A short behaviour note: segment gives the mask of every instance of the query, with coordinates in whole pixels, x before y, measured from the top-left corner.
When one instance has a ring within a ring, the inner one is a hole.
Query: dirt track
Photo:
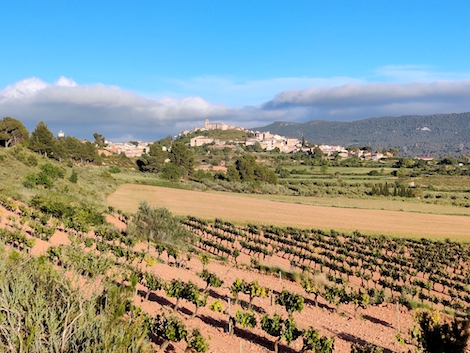
[[[449,238],[470,241],[470,217],[399,212],[395,211],[371,210],[315,206],[254,199],[245,197],[241,194],[225,194],[182,190],[151,186],[124,184],[108,198],[108,204],[124,211],[135,212],[140,202],[145,201],[154,206],[165,207],[175,214],[182,215],[191,215],[208,219],[216,218],[245,223],[250,222],[308,228],[332,229],[350,232],[356,230],[370,234],[380,234],[409,237],[428,237],[444,239]]]

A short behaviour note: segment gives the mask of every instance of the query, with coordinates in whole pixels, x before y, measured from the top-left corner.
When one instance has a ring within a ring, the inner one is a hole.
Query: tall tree
[[[81,160],[82,150],[82,144],[79,140],[72,136],[67,136],[57,141],[54,145],[53,152],[53,157],[60,161],[61,160],[67,158],[72,161],[76,161]]]
[[[60,161],[63,159],[67,158],[72,161],[80,161],[81,163],[88,162],[93,162],[97,164],[101,164],[101,158],[96,147],[93,143],[89,142],[83,143],[74,137],[68,136],[57,140],[56,139],[52,149],[52,156],[56,159]]]
[[[183,227],[179,220],[175,217],[165,208],[153,208],[147,202],[142,202],[128,227],[128,236],[143,240],[150,240],[156,242],[161,242],[169,244],[184,243],[191,241],[193,234]]]
[[[144,172],[152,172],[157,173],[162,171],[164,167],[166,158],[168,157],[168,153],[163,150],[163,146],[158,143],[154,143],[149,145],[149,150],[148,154],[143,154],[136,162],[140,170]]]
[[[95,140],[94,142],[97,148],[103,148],[107,146],[105,137],[101,134],[97,133],[94,133],[93,136]]]
[[[168,155],[165,147],[165,152],[164,150],[164,146],[156,142],[154,143],[149,145],[149,155],[156,158],[159,163],[163,163],[164,162]]]
[[[52,133],[48,128],[46,124],[41,120],[37,125],[34,131],[32,132],[30,141],[29,148],[34,151],[41,154],[50,155],[53,150],[53,147],[55,142],[54,137]]]
[[[106,147],[107,145],[106,140],[103,135],[100,134],[96,132],[93,135],[93,136],[95,139],[95,143],[96,147],[101,148]]]
[[[260,181],[269,183],[273,184],[277,184],[277,177],[274,171],[264,165],[257,163],[256,159],[253,155],[246,153],[238,158],[233,166],[229,166],[227,172],[227,178],[231,181],[241,181],[245,182]]]
[[[169,157],[172,163],[180,167],[184,168],[187,175],[193,170],[193,166],[194,160],[188,147],[184,143],[180,142],[175,142],[172,144],[171,151]]]
[[[23,141],[27,141],[29,134],[28,130],[24,126],[21,121],[10,117],[4,117],[0,122],[0,146],[7,147],[13,146]]]

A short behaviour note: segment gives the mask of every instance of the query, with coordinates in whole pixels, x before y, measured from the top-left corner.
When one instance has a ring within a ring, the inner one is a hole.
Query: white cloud
[[[44,89],[49,85],[38,78],[32,77],[7,86],[4,90],[0,91],[0,102],[10,99],[15,99],[26,98],[31,96],[35,94],[35,93]]]
[[[101,84],[89,85],[78,85],[71,79],[62,77],[53,84],[47,83],[37,78],[28,78],[11,85],[0,91],[0,111],[5,115],[16,117],[21,120],[31,129],[42,119],[50,126],[68,130],[70,134],[77,135],[81,137],[90,137],[94,131],[101,131],[106,137],[106,131],[124,136],[128,135],[130,131],[143,134],[146,138],[155,139],[164,134],[180,132],[175,130],[177,123],[186,127],[202,126],[203,119],[207,117],[212,119],[229,115],[229,108],[222,105],[214,105],[199,97],[187,97],[180,99],[166,97],[158,99],[142,97],[114,86],[109,86]]]
[[[222,102],[233,106],[256,105],[269,99],[279,92],[288,90],[322,86],[335,86],[350,83],[359,83],[364,82],[362,79],[347,77],[314,78],[310,77],[286,77],[256,80],[243,80],[217,76],[202,76],[191,78],[187,80],[175,79],[167,81],[174,86],[180,94],[198,95],[207,97],[210,96],[212,102]]]
[[[419,105],[434,104],[455,104],[469,110],[470,106],[468,103],[470,96],[470,81],[459,81],[455,82],[447,81],[442,82],[424,83],[384,83],[350,84],[334,87],[320,87],[310,88],[303,90],[296,90],[279,93],[274,99],[264,104],[265,109],[285,108],[291,106],[301,106],[326,109],[357,108],[361,107],[365,109],[373,107],[377,107],[393,105],[414,104]]]
[[[56,82],[55,84],[58,86],[67,87],[74,87],[78,86],[76,82],[72,79],[61,76]]]
[[[153,140],[197,126],[202,127],[204,118],[245,127],[263,126],[275,121],[340,120],[344,121],[388,115],[428,114],[470,111],[470,80],[409,83],[367,83],[346,78],[338,79],[339,84],[334,85],[335,79],[312,79],[300,78],[253,81],[237,84],[220,82],[218,87],[236,95],[244,89],[253,90],[276,86],[308,87],[304,89],[292,89],[276,92],[272,99],[261,105],[248,105],[241,107],[232,107],[221,104],[212,104],[201,96],[193,95],[180,98],[169,97],[149,98],[112,86],[100,84],[88,85],[77,84],[73,79],[61,77],[54,83],[48,83],[33,77],[9,85],[0,91],[0,115],[19,118],[31,132],[40,120],[44,121],[54,133],[61,129],[68,134],[81,138],[91,138],[94,131],[114,140],[126,140],[130,135],[134,139]],[[215,77],[212,82],[216,84]]]

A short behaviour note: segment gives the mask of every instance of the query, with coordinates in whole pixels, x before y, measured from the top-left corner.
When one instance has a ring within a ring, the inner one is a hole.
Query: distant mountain
[[[370,146],[374,149],[378,149],[394,147],[399,150],[401,156],[431,155],[435,157],[452,156],[459,156],[463,154],[470,154],[470,112],[455,114],[438,114],[426,116],[419,116],[415,115],[409,116],[372,118],[349,122],[332,122],[315,120],[304,123],[278,122],[262,127],[252,129],[261,132],[269,132],[290,137],[302,138],[314,144],[324,144],[350,146]]]

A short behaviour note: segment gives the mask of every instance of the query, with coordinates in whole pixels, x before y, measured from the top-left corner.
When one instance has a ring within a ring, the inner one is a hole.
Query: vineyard
[[[199,236],[198,245],[204,250],[219,256],[231,257],[235,261],[241,251],[253,258],[253,262],[258,269],[263,270],[261,262],[270,257],[277,256],[290,261],[291,268],[297,269],[304,277],[324,273],[333,285],[327,288],[323,294],[337,305],[357,299],[347,291],[354,291],[355,286],[362,289],[371,297],[393,298],[405,305],[410,305],[414,302],[464,314],[470,308],[470,274],[469,270],[470,247],[466,244],[449,241],[440,242],[423,239],[419,240],[411,239],[363,236],[358,232],[349,235],[331,231],[297,229],[288,227],[262,226],[251,224],[242,228],[237,228],[231,223],[217,219],[212,223],[193,217],[188,217],[184,224]]]
[[[190,352],[262,352],[266,351],[299,352],[353,352],[407,351],[409,342],[400,345],[394,335],[407,332],[411,318],[402,308],[428,307],[459,315],[467,311],[470,304],[468,261],[470,254],[470,246],[461,243],[365,236],[357,232],[350,234],[317,230],[249,224],[243,227],[220,219],[209,221],[189,216],[181,220],[180,227],[193,239],[193,244],[186,253],[167,243],[154,241],[151,236],[165,237],[165,234],[151,234],[144,240],[132,237],[128,231],[140,219],[138,214],[133,216],[110,209],[106,218],[114,224],[99,220],[92,212],[65,217],[57,210],[47,208],[37,199],[28,206],[3,197],[0,201],[2,209],[0,237],[10,251],[43,255],[56,269],[81,277],[75,283],[93,283],[93,288],[108,288],[108,282],[116,285],[123,297],[129,294],[130,301],[124,302],[120,314],[127,321],[144,325],[148,340],[161,351]],[[364,329],[358,337],[319,323],[322,316],[339,317],[345,327],[355,322]],[[381,341],[371,333],[375,324],[392,339]],[[375,319],[379,310],[391,312],[391,323]],[[224,337],[221,343],[210,342],[218,336]],[[396,312],[402,315],[397,324]],[[319,317],[312,321],[312,313]]]

